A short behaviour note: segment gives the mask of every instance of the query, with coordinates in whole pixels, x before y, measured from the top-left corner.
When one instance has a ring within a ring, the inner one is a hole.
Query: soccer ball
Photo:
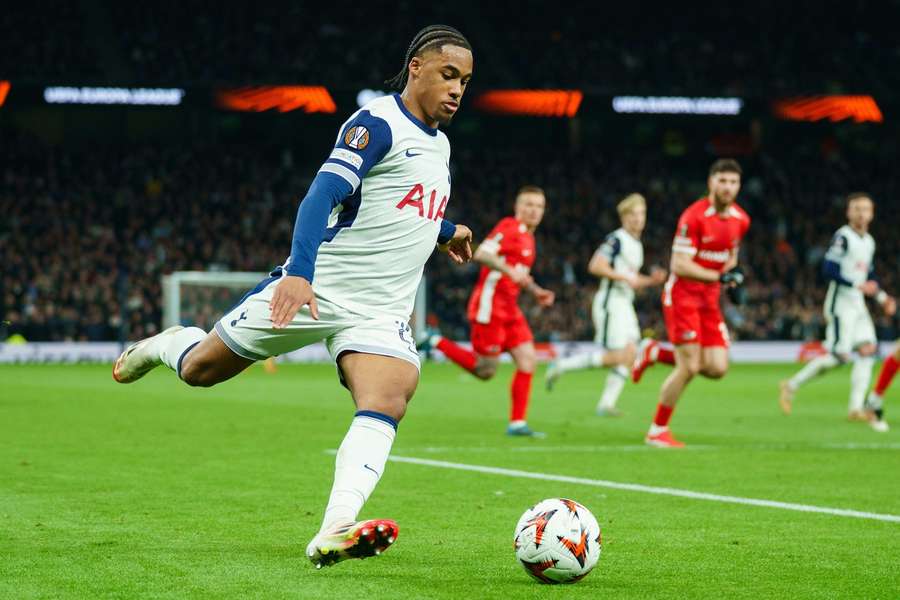
[[[601,553],[601,532],[598,522],[589,510],[575,501],[563,498],[545,499],[524,512],[517,524],[514,535],[514,545],[517,558],[529,575],[543,583],[574,583],[585,577],[596,566]]]

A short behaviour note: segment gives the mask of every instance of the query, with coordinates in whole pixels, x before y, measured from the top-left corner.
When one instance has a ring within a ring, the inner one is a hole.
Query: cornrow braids
[[[391,88],[401,92],[405,87],[408,80],[408,66],[412,58],[420,55],[427,50],[438,49],[447,44],[458,46],[472,51],[472,47],[463,34],[455,28],[445,25],[430,25],[419,31],[413,39],[406,53],[402,69],[392,78],[384,82]]]

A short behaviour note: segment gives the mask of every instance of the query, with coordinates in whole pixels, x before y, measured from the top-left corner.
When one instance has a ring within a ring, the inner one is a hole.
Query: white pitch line
[[[537,443],[533,445],[519,446],[413,446],[402,449],[408,452],[445,453],[572,453],[579,452],[590,453],[613,452],[658,452],[658,449],[645,444],[613,445],[560,445],[556,446]],[[845,443],[795,444],[783,443],[736,444],[727,446],[702,445],[692,444],[687,446],[683,451],[699,451],[720,450],[731,451],[760,450],[798,450],[802,451],[819,450],[838,450],[857,451],[880,450],[900,450],[900,443],[852,443]]]
[[[412,457],[390,456],[389,461],[432,467],[548,481],[552,481],[654,494],[725,503],[755,506],[802,512],[824,514],[845,517],[900,523],[900,515],[881,514],[854,510],[824,507],[768,500],[713,494],[680,489],[575,477],[518,470],[435,460]]]

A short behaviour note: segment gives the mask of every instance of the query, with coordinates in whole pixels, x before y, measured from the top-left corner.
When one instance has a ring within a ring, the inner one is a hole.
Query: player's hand
[[[308,305],[313,319],[318,320],[319,316],[317,304],[312,286],[304,277],[284,275],[277,285],[269,306],[274,329],[281,329],[287,327],[301,307]]]
[[[720,282],[728,288],[736,288],[743,285],[745,277],[741,269],[737,267],[735,267],[721,274],[720,278]]]
[[[883,310],[887,316],[892,316],[896,313],[897,307],[897,303],[895,298],[889,295],[883,304]]]
[[[873,296],[878,293],[879,289],[879,284],[873,280],[869,280],[859,285],[860,292],[861,290],[865,296]]]
[[[659,267],[654,266],[650,271],[650,277],[652,281],[652,285],[660,285],[666,282],[668,275],[666,270]]]
[[[555,301],[555,293],[550,290],[542,288],[536,286],[533,292],[533,294],[539,305],[544,308],[551,307]]]
[[[447,253],[451,260],[458,264],[463,264],[471,260],[472,256],[472,251],[471,244],[473,235],[470,229],[466,226],[457,224],[454,236],[445,244],[439,245],[440,250]]]

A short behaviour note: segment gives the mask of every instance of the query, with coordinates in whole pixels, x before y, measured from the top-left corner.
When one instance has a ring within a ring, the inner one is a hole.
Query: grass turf
[[[113,383],[107,366],[2,366],[0,377],[0,597],[111,597],[486,598],[709,597],[896,598],[900,593],[900,524],[718,503],[397,463],[391,463],[362,516],[396,518],[402,529],[397,545],[381,558],[346,562],[318,573],[304,558],[305,544],[317,529],[331,483],[333,458],[325,452],[338,446],[352,415],[352,403],[329,366],[284,366],[273,376],[258,367],[213,389],[188,389],[163,368],[127,388]],[[536,379],[530,423],[549,434],[545,441],[504,437],[509,368],[487,383],[476,381],[452,366],[428,364],[407,418],[402,422],[393,454],[900,515],[900,436],[845,422],[848,370],[832,373],[800,391],[793,417],[782,417],[776,408],[777,381],[792,370],[787,366],[737,366],[723,382],[695,381],[673,418],[673,429],[690,447],[683,451],[655,450],[640,445],[666,367],[651,369],[641,386],[628,386],[619,405],[628,413],[618,420],[591,416],[606,373],[594,371],[567,375],[549,395]],[[544,586],[531,581],[513,559],[511,530],[521,512],[540,498],[570,496],[591,508],[603,527],[605,547],[597,570],[576,586]]]

